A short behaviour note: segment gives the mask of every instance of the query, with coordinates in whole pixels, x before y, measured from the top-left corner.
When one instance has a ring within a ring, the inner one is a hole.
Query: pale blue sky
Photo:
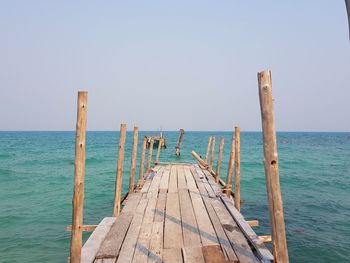
[[[277,129],[293,131],[350,131],[350,49],[345,6],[344,0],[245,1],[31,1],[2,0],[0,8],[0,130],[75,130],[77,90],[89,90],[88,115],[88,129],[93,130],[118,130],[120,122],[126,122],[130,130],[135,123],[143,130],[158,130],[161,126],[166,130],[232,130],[233,125],[240,125],[242,130],[260,130],[261,126],[256,73],[265,69],[272,69],[273,77]]]

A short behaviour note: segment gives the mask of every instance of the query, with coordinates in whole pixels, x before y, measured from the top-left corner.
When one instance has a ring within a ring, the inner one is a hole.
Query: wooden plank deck
[[[98,242],[93,246],[94,241],[89,239],[84,246],[82,258],[89,259],[83,262],[93,262],[97,263],[106,262],[155,262],[159,263],[178,262],[188,263],[231,262],[273,262],[273,257],[269,251],[259,239],[241,215],[234,207],[232,201],[222,194],[220,188],[210,174],[203,170],[197,165],[171,164],[163,167],[156,166],[146,179],[144,186],[138,193],[130,194],[119,217],[114,220],[108,219],[110,224],[106,229],[109,231],[100,231]],[[88,253],[88,257],[84,257],[84,253]],[[96,234],[91,236],[96,239]],[[100,223],[105,224],[106,220]]]

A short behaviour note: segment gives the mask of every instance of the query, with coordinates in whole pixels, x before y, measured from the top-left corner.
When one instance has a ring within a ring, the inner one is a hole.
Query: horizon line
[[[350,131],[323,131],[303,130],[278,130],[275,132],[283,132],[298,133],[302,132],[307,133],[350,133]],[[0,132],[75,132],[75,130],[0,130]],[[234,132],[234,130],[185,130],[185,132]],[[87,132],[119,132],[119,130],[87,130]],[[158,130],[139,130],[139,132],[155,132],[159,133],[161,132]],[[262,130],[241,130],[241,132],[262,132]],[[179,132],[179,130],[163,130],[162,132]],[[127,130],[127,132],[133,132],[133,130]]]

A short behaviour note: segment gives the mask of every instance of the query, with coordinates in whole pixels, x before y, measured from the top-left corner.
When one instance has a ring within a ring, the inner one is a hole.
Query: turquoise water
[[[66,262],[69,251],[70,233],[65,232],[65,226],[71,224],[71,204],[74,168],[74,132],[0,132],[0,262]],[[281,181],[285,211],[288,245],[291,262],[350,262],[350,133],[278,133]],[[84,220],[84,224],[96,224],[104,217],[112,214],[118,138],[118,132],[87,132],[87,148]],[[241,179],[243,204],[242,212],[247,219],[259,219],[261,225],[256,231],[260,234],[269,234],[269,228],[265,181],[262,159],[262,148],[261,133],[243,132],[241,136]],[[186,132],[184,137],[181,158],[177,159],[174,155],[174,148],[179,132],[165,132],[168,142],[168,148],[161,153],[160,161],[176,161],[187,162],[194,161],[189,153],[192,149],[203,155],[206,149],[208,136],[213,135],[217,137],[217,150],[219,137],[226,137],[225,152],[222,167],[222,175],[226,174],[231,133],[225,132]],[[128,132],[123,185],[123,191],[127,189],[129,172],[132,134]],[[140,137],[146,133],[140,133]]]

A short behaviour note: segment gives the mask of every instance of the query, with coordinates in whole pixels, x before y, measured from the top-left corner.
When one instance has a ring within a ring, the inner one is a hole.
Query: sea
[[[66,226],[71,224],[75,144],[75,132],[0,132],[0,262],[37,262],[67,262],[70,244],[70,233],[65,230]],[[291,262],[350,262],[350,133],[277,132],[281,185],[284,207],[288,249]],[[84,217],[84,224],[98,224],[105,216],[112,216],[119,132],[88,131],[87,136]],[[241,195],[243,200],[241,212],[247,220],[259,220],[261,226],[254,230],[260,235],[270,235],[265,176],[263,164],[263,153],[262,134],[258,132],[241,132]],[[192,149],[204,157],[209,136],[216,136],[215,160],[216,160],[220,138],[225,137],[225,143],[221,174],[224,180],[226,176],[232,132],[185,132],[180,157],[175,157],[175,147],[179,131],[162,132],[167,139],[167,148],[161,151],[160,161],[169,162],[196,162],[191,155]],[[127,192],[130,167],[132,132],[128,132],[127,137],[123,175],[123,193]],[[146,135],[155,135],[159,132],[139,132],[138,164],[139,164],[142,137]],[[89,238],[86,232],[84,240]],[[137,176],[140,170],[137,166]]]

